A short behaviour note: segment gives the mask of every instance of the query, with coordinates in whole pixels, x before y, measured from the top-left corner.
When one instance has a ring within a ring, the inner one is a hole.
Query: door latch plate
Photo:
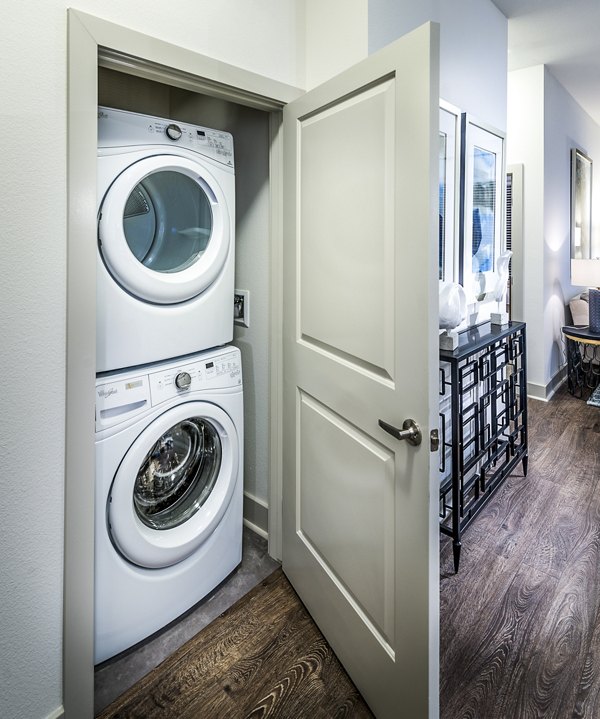
[[[435,452],[439,450],[440,442],[439,437],[439,433],[438,429],[432,429],[430,432],[430,451]]]

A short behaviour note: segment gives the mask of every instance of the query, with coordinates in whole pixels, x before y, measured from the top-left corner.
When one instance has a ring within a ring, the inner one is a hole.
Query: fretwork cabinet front
[[[462,533],[520,461],[526,476],[528,456],[527,429],[526,330],[524,323],[511,322],[504,326],[486,324],[461,332],[458,348],[452,352],[440,349],[440,530],[453,539],[454,571],[459,569]]]

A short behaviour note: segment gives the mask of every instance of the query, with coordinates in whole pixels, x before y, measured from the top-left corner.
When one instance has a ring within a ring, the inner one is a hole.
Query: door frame
[[[271,358],[270,377],[269,550],[274,557],[281,557],[281,352],[282,316],[281,307],[282,185],[281,110],[284,105],[302,94],[303,90],[242,69],[71,8],[68,12],[67,185],[67,255],[65,476],[63,620],[63,706],[66,719],[93,717],[94,683],[93,645],[95,433],[94,429],[96,321],[96,185],[98,65],[270,112],[270,229],[271,293],[269,353]]]

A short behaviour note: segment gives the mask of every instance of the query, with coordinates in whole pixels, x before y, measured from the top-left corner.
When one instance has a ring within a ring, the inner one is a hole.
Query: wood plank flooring
[[[519,466],[464,535],[459,575],[453,574],[451,542],[441,541],[441,719],[600,719],[600,410],[570,396],[565,388],[548,403],[529,400],[530,461],[528,477],[523,477]],[[104,711],[100,719],[220,719],[373,717],[279,569]],[[399,708],[398,719],[422,719],[404,716]]]
[[[113,703],[100,715],[101,719],[296,719],[313,719],[369,719],[373,716],[281,571],[279,569]]]
[[[530,455],[528,477],[523,477],[519,466],[464,535],[459,575],[453,574],[451,543],[443,539],[441,557],[441,719],[599,719],[600,707],[600,408],[591,407],[561,389],[549,403],[529,400]]]

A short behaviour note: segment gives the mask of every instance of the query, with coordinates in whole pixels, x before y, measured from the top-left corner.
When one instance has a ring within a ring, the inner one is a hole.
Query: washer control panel
[[[220,391],[231,389],[242,389],[242,375],[241,354],[238,348],[230,347],[223,350],[209,351],[196,356],[186,363],[165,362],[160,365],[155,365],[155,371],[141,374],[129,371],[98,376],[96,383],[96,432],[101,431],[128,421],[132,421],[141,414],[148,411],[151,407],[173,398],[179,398],[183,401],[203,398],[192,396],[197,392],[206,392],[209,400],[211,390]]]
[[[189,363],[176,366],[168,366],[161,370],[149,374],[151,401],[153,406],[173,397],[186,396],[192,392],[231,387],[239,387],[242,383],[242,373],[240,351],[236,349],[222,354],[209,356]]]

